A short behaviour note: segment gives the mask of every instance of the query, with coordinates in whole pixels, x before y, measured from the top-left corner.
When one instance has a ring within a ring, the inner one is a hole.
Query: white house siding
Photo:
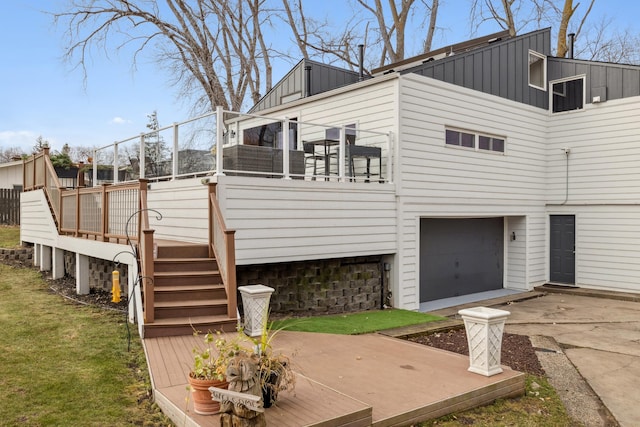
[[[640,122],[637,115],[640,110],[640,96],[596,104],[587,104],[585,110],[553,115],[549,119],[548,181],[547,214],[576,215],[576,285],[584,287],[640,292],[640,166]],[[566,158],[563,150],[570,147],[568,193],[566,185]]]
[[[21,219],[20,229],[21,231],[21,241],[40,244],[53,245],[57,239],[57,230],[52,216],[43,190],[26,192],[21,193],[20,211]]]
[[[0,164],[0,188],[7,189],[13,189],[15,185],[23,185],[23,161],[15,161],[2,164]]]
[[[202,184],[200,178],[171,181],[157,182],[151,183],[147,195],[147,204],[150,209],[154,209],[162,215],[162,220],[156,220],[157,212],[148,212],[150,228],[155,230],[154,238],[199,243],[208,243],[208,199],[207,186]]]
[[[543,281],[545,272],[544,242],[545,160],[547,113],[539,109],[420,76],[408,74],[400,78],[399,188],[399,237],[401,249],[399,253],[399,284],[393,303],[402,308],[417,309],[419,305],[419,218],[452,218],[505,217],[505,232],[520,235],[514,243],[505,238],[506,274],[505,288],[529,288],[532,283]],[[506,155],[445,146],[445,130],[447,126],[506,137]]]
[[[388,184],[368,183],[348,183],[231,177],[218,177],[218,195],[227,226],[236,230],[236,260],[239,265],[258,264],[385,254],[395,253],[396,249],[396,217],[395,186]]]

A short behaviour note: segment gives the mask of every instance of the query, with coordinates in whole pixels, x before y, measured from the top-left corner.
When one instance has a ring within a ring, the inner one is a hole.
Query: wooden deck
[[[488,403],[498,398],[517,396],[524,393],[524,375],[505,366],[503,373],[488,378],[468,371],[468,357],[397,339],[376,334],[348,336],[281,331],[274,339],[275,350],[291,354],[298,377],[295,392],[280,394],[277,406],[266,410],[267,423],[271,426],[350,426],[398,426],[432,418]],[[195,414],[189,401],[186,378],[190,367],[192,348],[200,343],[200,338],[189,336],[151,338],[144,340],[156,401],[166,414],[179,426],[219,426],[219,416],[202,416]]]

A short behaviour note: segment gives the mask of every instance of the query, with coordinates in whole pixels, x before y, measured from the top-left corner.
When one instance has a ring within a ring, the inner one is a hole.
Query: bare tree
[[[580,5],[579,1],[574,7],[573,0],[471,0],[470,19],[471,25],[474,30],[481,24],[488,21],[495,21],[505,30],[509,31],[510,35],[514,36],[522,30],[534,25],[538,28],[543,25],[558,26],[556,49],[556,56],[565,56],[567,51],[567,31],[571,28],[572,18],[579,18],[579,24],[571,30],[578,37],[592,9],[595,0],[590,0],[589,5],[581,17],[575,14]]]
[[[431,51],[432,47],[433,38],[436,30],[436,23],[439,4],[439,0],[432,0],[429,17],[430,16],[428,29],[424,44],[423,45],[423,53],[427,53],[427,52]]]
[[[26,156],[23,150],[19,147],[8,147],[0,150],[0,163],[5,163],[13,161],[16,159]]]
[[[611,30],[612,21],[604,16],[598,23],[588,28],[588,29],[576,44],[576,56],[584,59],[618,63],[633,64],[640,65],[640,35],[633,33],[629,30]]]
[[[421,48],[425,51],[430,50],[436,28],[436,22],[439,0],[386,0],[355,0],[352,16],[348,22],[340,24],[342,29],[337,31],[325,22],[310,18],[305,14],[301,0],[282,0],[284,9],[283,18],[291,28],[296,43],[305,58],[310,58],[319,55],[325,59],[341,61],[354,70],[359,65],[357,45],[365,44],[370,67],[380,66],[386,63],[399,61],[405,58],[406,50],[405,32],[411,22],[412,17],[424,17],[414,26],[418,29],[426,27],[426,33]],[[365,73],[370,68],[365,65]]]
[[[262,32],[269,20],[269,12],[264,8],[265,0],[149,0],[145,1],[121,0],[73,0],[66,12],[54,14],[56,23],[64,23],[70,44],[66,49],[66,57],[85,71],[91,49],[97,46],[107,50],[112,46],[117,50],[132,46],[134,66],[138,57],[142,52],[155,51],[160,64],[170,70],[174,77],[173,83],[182,85],[183,93],[192,96],[195,88],[201,95],[196,104],[203,110],[219,105],[226,109],[240,110],[248,91],[253,102],[257,102],[262,90],[268,91],[271,87],[271,67],[268,48],[265,43]]]

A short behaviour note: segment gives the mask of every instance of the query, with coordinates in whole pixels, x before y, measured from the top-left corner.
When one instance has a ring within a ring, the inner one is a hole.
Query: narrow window
[[[553,113],[563,112],[584,109],[584,76],[581,77],[555,82],[551,82],[551,104]]]
[[[504,152],[504,139],[503,139],[481,135],[479,137],[479,144],[478,148],[482,150],[486,150],[500,152]]]
[[[529,50],[529,85],[536,88],[541,90],[546,91],[546,56],[534,51]]]
[[[475,148],[475,135],[463,132],[451,130],[447,129],[445,143],[449,145],[455,145],[463,147],[471,148]]]

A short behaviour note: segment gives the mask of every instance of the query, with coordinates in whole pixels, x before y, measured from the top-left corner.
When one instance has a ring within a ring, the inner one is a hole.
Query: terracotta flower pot
[[[204,380],[190,377],[189,375],[188,379],[191,389],[194,410],[197,414],[206,415],[212,415],[218,413],[220,409],[220,403],[213,400],[209,387],[215,387],[224,389],[228,389],[228,382],[215,380]]]

